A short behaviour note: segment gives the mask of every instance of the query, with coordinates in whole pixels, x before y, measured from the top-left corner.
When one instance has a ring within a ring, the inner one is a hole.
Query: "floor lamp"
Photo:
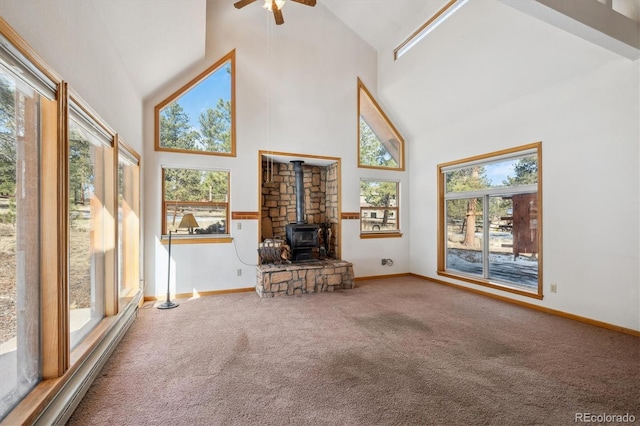
[[[171,275],[170,271],[171,259],[172,230],[169,231],[168,252],[168,266],[167,289],[166,301],[156,307],[159,309],[170,309],[180,306],[170,300],[170,279]],[[178,224],[178,229],[188,229],[189,234],[193,234],[193,229],[199,227],[199,226],[193,214],[189,213],[184,215],[179,225]]]

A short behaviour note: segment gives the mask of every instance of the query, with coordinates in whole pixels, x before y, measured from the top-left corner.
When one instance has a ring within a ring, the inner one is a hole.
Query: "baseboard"
[[[376,280],[382,279],[395,278],[411,276],[413,274],[409,273],[399,273],[397,274],[378,275],[374,276],[356,277],[355,276],[354,281],[359,282],[363,281]]]
[[[616,325],[585,317],[550,308],[540,306],[526,302],[509,298],[504,296],[490,293],[480,290],[452,283],[439,279],[413,273],[409,273],[408,275],[421,279],[439,284],[448,286],[495,299],[527,308],[584,323],[637,337],[640,337],[640,331]]]
[[[201,297],[204,296],[220,295],[233,293],[254,292],[256,287],[245,287],[243,288],[217,290],[197,292],[197,295]],[[188,299],[194,297],[194,293],[180,293],[178,294],[172,295],[172,298],[177,299]],[[163,300],[165,298],[159,298],[155,296],[144,296],[144,302]]]

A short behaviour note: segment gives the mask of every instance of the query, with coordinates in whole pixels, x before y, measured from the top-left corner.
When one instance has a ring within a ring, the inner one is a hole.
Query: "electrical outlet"
[[[557,285],[555,284],[551,284],[550,289],[551,293],[557,293]]]
[[[237,269],[237,276],[242,276],[242,269]]]
[[[381,259],[381,265],[386,265],[387,263],[387,259]]]
[[[241,230],[242,228],[242,224],[241,222],[237,222],[237,230]]]

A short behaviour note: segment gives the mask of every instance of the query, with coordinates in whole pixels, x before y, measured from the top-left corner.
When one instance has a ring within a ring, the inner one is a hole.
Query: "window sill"
[[[398,238],[402,237],[403,234],[400,232],[381,232],[377,233],[361,233],[360,236],[361,239],[365,239],[386,238]]]
[[[542,292],[540,291],[536,293],[511,287],[505,284],[501,284],[495,283],[490,281],[452,273],[448,271],[444,271],[438,270],[437,273],[438,275],[462,281],[508,292],[536,299],[542,300],[543,298]]]
[[[358,168],[374,169],[381,170],[400,171],[400,172],[405,171],[404,167],[390,167],[384,166],[370,165],[358,163]]]
[[[228,235],[222,234],[216,237],[206,236],[178,236],[180,237],[172,236],[171,241],[172,245],[179,244],[209,244],[228,243],[232,243],[232,238]],[[161,244],[168,245],[169,240],[168,235],[161,235]]]
[[[191,154],[202,155],[221,156],[232,157],[236,157],[235,151],[226,152],[208,151],[204,150],[190,149],[182,149],[165,147],[160,145],[156,145],[155,151],[163,152],[170,152]]]

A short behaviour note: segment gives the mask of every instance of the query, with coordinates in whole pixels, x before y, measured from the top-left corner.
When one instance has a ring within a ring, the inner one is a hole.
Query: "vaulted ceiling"
[[[123,2],[98,0],[90,0],[104,24],[109,36],[141,98],[145,98],[182,71],[205,56],[207,0],[128,0],[123,8]],[[318,0],[317,8],[325,8],[348,26],[364,40],[379,52],[399,44],[412,32],[437,12],[447,2],[443,0]],[[567,0],[501,0],[523,11],[580,36],[591,40],[632,59],[637,58],[640,47],[640,23],[628,19],[624,20],[614,14],[604,18],[614,18],[608,25],[618,32],[621,23],[627,25],[631,40],[638,39],[637,46],[629,48],[628,44],[619,42],[617,34],[602,36],[604,27],[589,32],[598,22],[580,22],[580,16],[566,17],[578,11],[573,1],[570,8],[566,9]],[[640,8],[640,0],[627,0],[630,10],[637,15]],[[582,3],[594,8],[597,13],[604,11],[600,0],[590,0],[591,3]],[[229,1],[229,7],[233,9],[233,0],[208,0],[213,1]],[[585,16],[593,15],[593,10],[585,10]]]
[[[141,97],[146,97],[187,67],[203,58],[205,51],[206,29],[206,0],[128,0],[124,8],[122,2],[98,0],[90,0],[103,22],[121,59]],[[381,51],[390,43],[398,44],[407,37],[407,28],[417,28],[442,7],[445,0],[362,0],[355,1],[334,0],[319,0],[315,8],[327,8],[336,18],[341,20],[376,50]],[[233,10],[233,0],[208,0],[213,1],[226,1]],[[284,9],[286,19],[292,12]],[[257,2],[253,7],[260,8]],[[286,5],[291,8],[298,6]]]
[[[116,50],[141,98],[144,98],[178,74],[190,65],[203,57],[205,51],[206,29],[206,0],[189,0],[185,1],[165,0],[131,0],[126,2],[97,0],[90,0],[104,24]]]

